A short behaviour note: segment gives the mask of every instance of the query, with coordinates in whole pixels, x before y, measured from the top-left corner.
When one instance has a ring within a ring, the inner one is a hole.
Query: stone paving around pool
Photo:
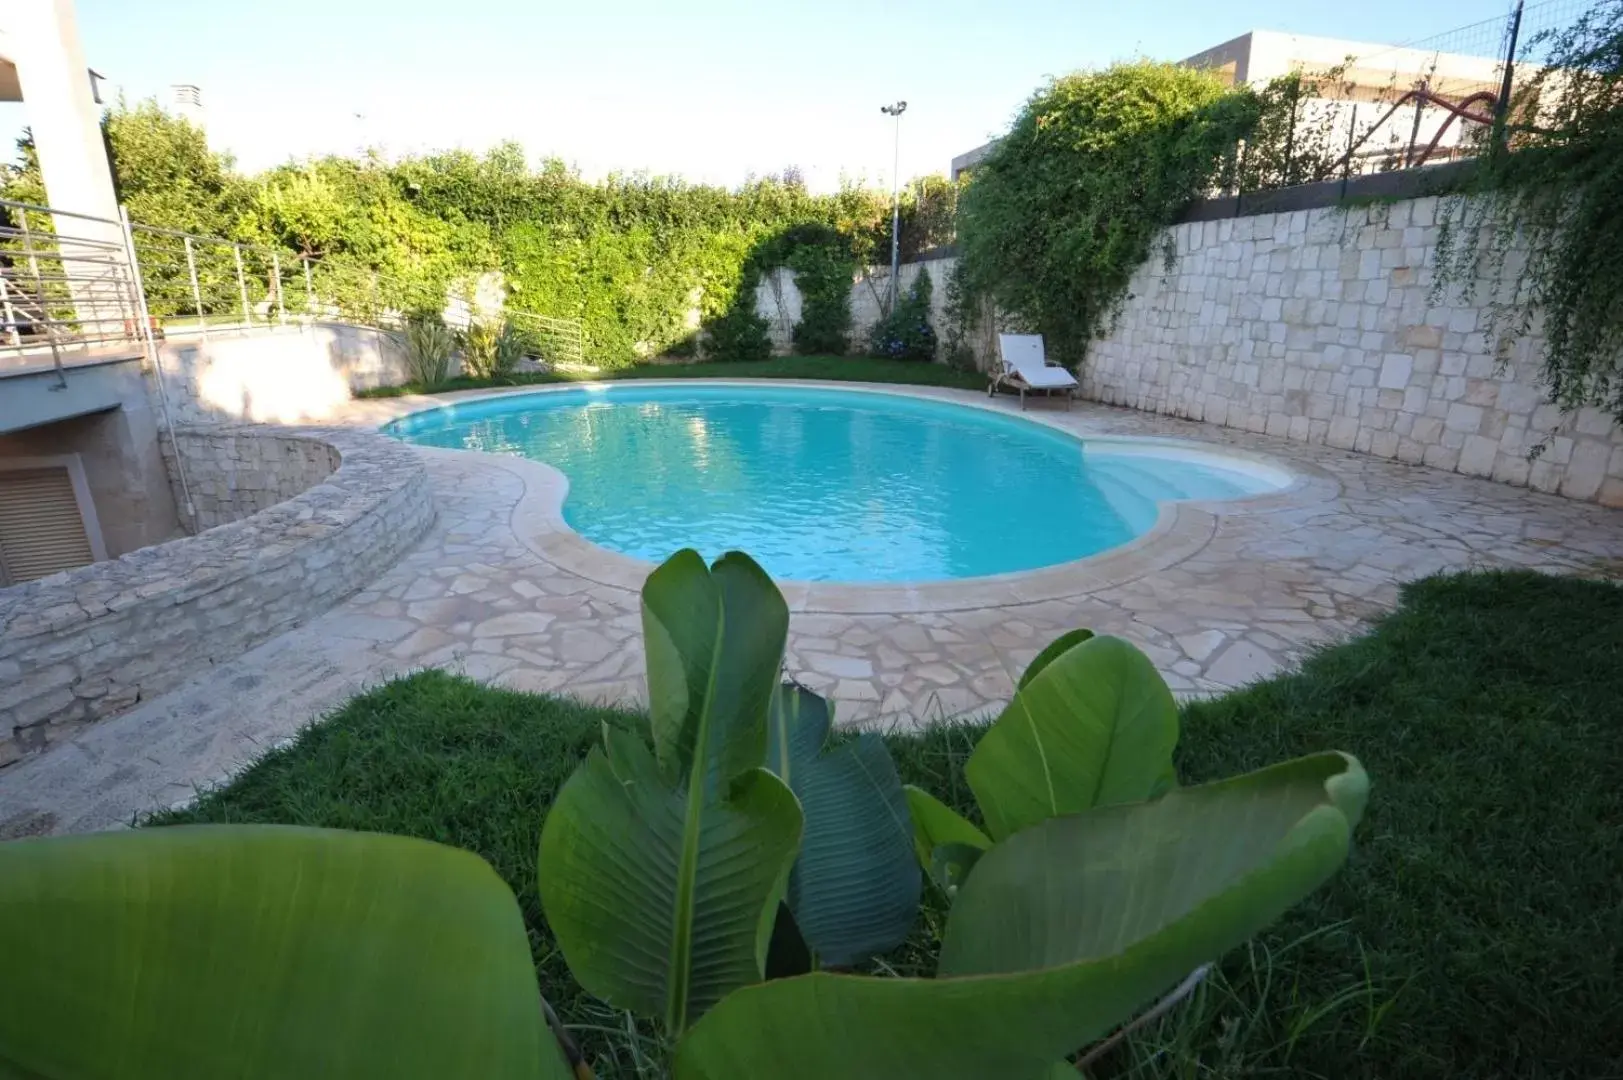
[[[1623,563],[1623,512],[1421,467],[1137,412],[1079,404],[1072,411],[1037,404],[1028,416],[1078,433],[1188,438],[1281,462],[1301,478],[1292,490],[1260,499],[1184,505],[1128,550],[1033,574],[922,588],[788,587],[792,613],[786,667],[799,681],[834,699],[844,724],[903,725],[1000,708],[1023,668],[1051,638],[1076,625],[1124,636],[1146,651],[1180,696],[1221,691],[1278,672],[1308,647],[1346,636],[1396,601],[1400,582],[1441,570],[1471,567],[1527,567],[1555,572],[1614,573]],[[413,669],[439,666],[519,690],[564,692],[602,702],[638,702],[644,696],[638,584],[647,567],[587,544],[560,524],[561,477],[536,463],[466,452],[421,449],[433,484],[439,518],[416,548],[327,613],[61,746],[0,773],[0,837],[115,827],[139,813],[184,802],[359,691]],[[421,406],[422,400],[356,402],[351,421],[373,425]],[[948,389],[899,391],[987,406],[986,397]]]

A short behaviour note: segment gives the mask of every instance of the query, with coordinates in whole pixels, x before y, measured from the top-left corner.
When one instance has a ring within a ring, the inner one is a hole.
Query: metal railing
[[[60,375],[63,354],[145,344],[148,338],[186,338],[278,325],[338,322],[386,331],[402,329],[413,315],[445,312],[458,306],[454,287],[389,275],[344,259],[311,257],[284,250],[118,220],[99,218],[0,198],[0,355],[50,354]],[[585,361],[580,321],[505,308],[500,315],[529,340],[532,356],[550,363],[579,364]]]
[[[1282,159],[1268,161],[1264,168],[1237,169],[1237,185],[1225,185],[1225,193],[1245,192],[1369,173],[1401,170],[1475,157],[1509,136],[1516,100],[1549,61],[1550,46],[1562,30],[1572,26],[1588,7],[1587,0],[1516,0],[1505,13],[1399,45],[1385,46],[1329,64],[1298,63],[1301,98],[1288,102],[1293,114],[1283,148],[1272,148]]]
[[[13,203],[2,203],[8,212],[0,230],[0,347],[10,351],[50,353],[60,378],[62,351],[139,340],[139,301],[122,222]]]

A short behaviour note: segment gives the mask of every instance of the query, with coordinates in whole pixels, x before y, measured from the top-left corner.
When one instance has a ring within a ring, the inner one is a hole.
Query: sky
[[[900,125],[900,175],[946,172],[952,157],[995,137],[1045,77],[1141,56],[1175,61],[1256,28],[1387,43],[1409,41],[1500,14],[1473,0],[1361,0],[1360,4],[1268,0],[1070,0],[864,0],[693,0],[679,3],[654,0],[279,0],[275,4],[210,0],[78,0],[78,21],[88,63],[107,77],[104,93],[167,99],[171,83],[201,87],[210,141],[250,171],[310,155],[377,147],[390,156],[443,148],[479,149],[516,139],[533,159],[558,156],[592,177],[636,170],[728,185],[796,165],[815,190],[832,190],[844,177],[883,186],[891,181],[895,126],[878,108],[901,98],[909,103]],[[0,134],[21,130],[27,106],[0,104]]]

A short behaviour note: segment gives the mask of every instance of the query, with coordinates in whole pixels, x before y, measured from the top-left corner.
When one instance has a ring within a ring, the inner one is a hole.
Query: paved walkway
[[[1396,601],[1400,582],[1441,570],[1500,565],[1586,573],[1614,570],[1623,558],[1623,513],[1444,472],[1142,413],[1080,404],[1070,413],[1033,407],[1033,417],[1079,433],[1192,438],[1283,463],[1301,478],[1291,491],[1257,500],[1182,505],[1133,547],[1080,564],[968,586],[914,589],[812,586],[786,589],[792,610],[787,669],[834,700],[844,723],[900,724],[998,708],[1028,661],[1054,636],[1075,625],[1124,636],[1145,649],[1180,695],[1219,691],[1276,672],[1310,646],[1345,636]],[[647,566],[597,549],[560,525],[561,477],[545,465],[471,453],[424,449],[440,510],[438,522],[410,554],[325,615],[0,775],[0,836],[116,827],[139,813],[183,802],[359,691],[418,667],[443,666],[520,690],[565,691],[591,700],[634,703],[643,695],[638,583]],[[400,401],[358,403],[351,421],[370,424],[413,407]],[[919,390],[918,394],[1006,409],[965,391]]]

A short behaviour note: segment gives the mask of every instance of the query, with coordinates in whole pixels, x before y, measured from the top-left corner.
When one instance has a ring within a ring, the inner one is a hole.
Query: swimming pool
[[[1237,458],[1157,442],[1122,439],[1081,440],[1042,424],[974,407],[869,391],[736,384],[618,385],[510,395],[435,408],[393,421],[382,430],[414,444],[523,456],[555,466],[570,480],[563,516],[572,529],[604,548],[655,562],[688,545],[711,557],[732,549],[747,551],[780,580],[899,583],[965,578],[1027,570],[1076,560],[1125,543],[1153,527],[1163,500],[1236,498],[1281,488],[1290,479],[1279,471]]]

